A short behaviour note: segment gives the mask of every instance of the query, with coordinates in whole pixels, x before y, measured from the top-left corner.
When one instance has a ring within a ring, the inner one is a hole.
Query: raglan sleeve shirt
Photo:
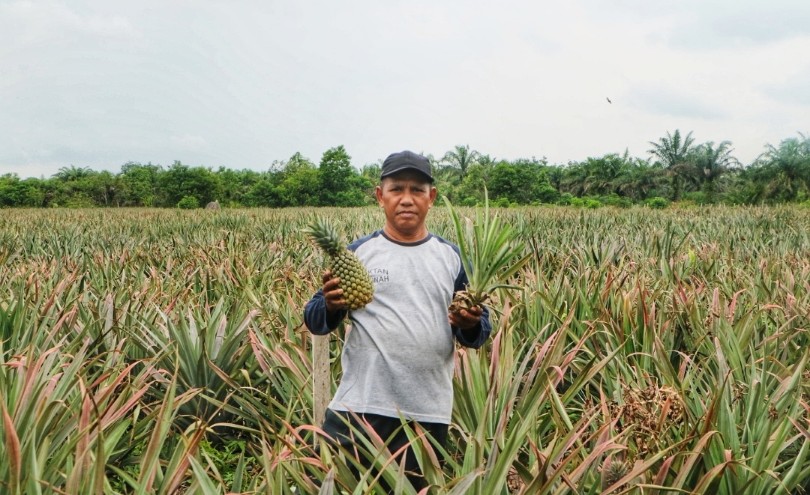
[[[476,327],[465,330],[449,326],[447,309],[455,292],[464,289],[467,280],[457,247],[441,238],[432,234],[417,243],[400,243],[387,238],[381,230],[353,243],[350,247],[361,260],[371,276],[375,286],[374,298],[367,307],[350,312],[351,331],[347,334],[341,358],[343,373],[338,389],[329,407],[336,410],[378,414],[393,417],[403,416],[419,421],[449,423],[452,410],[452,378],[454,362],[454,339],[462,346],[478,348],[487,340],[491,332],[488,309],[484,308],[480,322]],[[324,335],[335,329],[346,315],[345,311],[328,315],[323,294],[320,289],[305,306],[304,321],[313,334]]]

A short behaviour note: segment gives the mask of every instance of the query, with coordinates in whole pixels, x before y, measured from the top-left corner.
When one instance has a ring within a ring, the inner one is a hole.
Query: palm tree
[[[789,138],[782,141],[778,147],[767,145],[767,150],[757,161],[760,167],[759,175],[766,184],[765,195],[768,199],[774,199],[790,201],[796,200],[802,187],[806,190],[810,189],[810,136],[799,133],[799,138]]]
[[[474,150],[470,150],[469,145],[461,146],[456,145],[455,149],[447,152],[441,160],[450,166],[459,169],[461,178],[465,177],[468,167],[472,164],[478,162],[481,157],[480,153]]]
[[[699,145],[694,151],[694,155],[693,162],[702,187],[707,196],[708,202],[713,202],[715,193],[717,192],[717,183],[720,178],[728,173],[733,169],[739,166],[740,162],[731,154],[733,150],[729,141],[724,141],[718,144],[716,149],[712,141]]]
[[[622,182],[622,178],[627,172],[627,153],[624,158],[614,153],[597,158],[588,157],[584,165],[586,171],[586,175],[584,179],[583,192],[589,195],[607,195],[613,193],[618,193],[618,185]]]
[[[648,142],[654,147],[647,152],[658,158],[661,163],[668,172],[672,180],[673,196],[674,201],[680,198],[682,186],[682,179],[689,167],[689,161],[693,147],[694,137],[693,139],[691,130],[682,140],[680,130],[676,130],[671,136],[668,131],[666,137],[660,138],[658,142]]]
[[[562,173],[559,190],[562,193],[568,193],[574,196],[581,197],[585,192],[585,182],[589,175],[589,171],[586,163],[570,162],[561,168]]]
[[[67,182],[81,179],[94,174],[93,170],[87,167],[77,167],[72,165],[68,167],[61,167],[55,175],[53,176],[63,181]]]
[[[659,189],[664,178],[662,164],[651,164],[647,159],[635,158],[628,161],[629,164],[626,173],[622,176],[618,188],[620,194],[629,197],[635,201],[641,201],[649,198],[653,192]]]

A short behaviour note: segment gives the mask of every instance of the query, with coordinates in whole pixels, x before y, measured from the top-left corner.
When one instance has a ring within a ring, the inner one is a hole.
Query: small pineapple
[[[349,309],[354,310],[362,308],[372,300],[373,290],[373,283],[366,269],[354,253],[348,250],[335,229],[326,219],[317,219],[308,227],[302,231],[307,234],[331,257],[332,275],[340,279],[340,287],[343,291]]]
[[[601,489],[605,490],[613,485],[626,476],[629,471],[628,467],[625,461],[617,458],[613,458],[605,461],[602,467],[601,478]]]
[[[453,207],[447,197],[443,198],[455,228],[461,260],[468,278],[468,283],[465,289],[455,293],[448,310],[454,313],[480,306],[489,299],[493,291],[500,288],[507,289],[518,289],[519,287],[508,285],[509,279],[519,271],[530,259],[530,254],[523,255],[524,248],[522,243],[517,240],[517,233],[513,227],[495,214],[490,214],[487,189],[485,187],[483,215],[477,208],[475,221],[469,218],[463,218]]]

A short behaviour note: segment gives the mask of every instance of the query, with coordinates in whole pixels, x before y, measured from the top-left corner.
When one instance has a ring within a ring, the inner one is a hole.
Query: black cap
[[[381,173],[381,179],[406,170],[413,170],[422,174],[432,183],[434,179],[431,172],[431,168],[429,160],[424,156],[408,151],[393,153],[386,158],[382,166]]]

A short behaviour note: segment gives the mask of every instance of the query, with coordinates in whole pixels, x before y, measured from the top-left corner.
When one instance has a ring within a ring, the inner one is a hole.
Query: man
[[[375,284],[373,300],[365,308],[347,313],[352,324],[342,352],[342,379],[325,415],[323,430],[340,444],[352,449],[352,433],[346,422],[358,426],[355,414],[371,425],[384,440],[395,433],[388,448],[393,452],[409,442],[401,426],[401,417],[417,424],[442,444],[446,441],[452,410],[453,389],[454,340],[467,347],[479,348],[492,332],[487,309],[478,307],[457,313],[447,313],[453,294],[465,288],[467,279],[457,247],[428,231],[424,221],[437,196],[429,160],[408,150],[389,155],[381,168],[381,181],[374,194],[385,213],[384,228],[352,243],[349,248],[360,258]],[[335,329],[347,314],[346,303],[337,278],[327,271],[323,277],[323,286],[305,306],[305,323],[313,334],[324,335]],[[426,486],[412,452],[405,451],[405,464],[411,481],[417,489]]]

